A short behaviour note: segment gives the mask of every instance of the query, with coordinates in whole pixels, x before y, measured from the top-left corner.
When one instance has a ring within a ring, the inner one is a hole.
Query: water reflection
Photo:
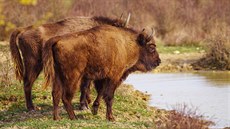
[[[225,86],[229,86],[230,82],[230,72],[196,72],[193,74],[198,75],[204,77],[205,77],[205,78],[208,83],[213,83],[210,85],[219,86],[217,87]]]

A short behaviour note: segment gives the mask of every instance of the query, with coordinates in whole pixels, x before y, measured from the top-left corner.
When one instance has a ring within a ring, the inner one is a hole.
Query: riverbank
[[[192,127],[198,127],[207,128],[212,122],[205,121],[201,117],[197,116],[192,116],[192,114],[180,113],[175,110],[173,111],[168,111],[149,106],[148,101],[150,96],[134,89],[132,86],[123,84],[117,90],[115,95],[115,99],[113,109],[114,115],[117,122],[108,122],[105,118],[105,106],[102,101],[101,105],[99,109],[99,114],[95,116],[89,111],[82,111],[78,110],[79,106],[79,92],[75,97],[73,101],[75,106],[75,112],[77,116],[78,120],[73,121],[69,120],[67,114],[62,107],[61,114],[62,120],[58,121],[52,121],[52,107],[51,90],[41,90],[42,79],[40,77],[34,86],[33,93],[33,99],[36,104],[37,110],[33,112],[26,112],[24,104],[23,87],[19,84],[15,83],[15,84],[9,87],[0,86],[2,87],[0,95],[0,128],[100,128],[150,128],[187,127],[192,125]],[[93,95],[91,96],[94,100],[95,96],[95,90],[93,90]]]

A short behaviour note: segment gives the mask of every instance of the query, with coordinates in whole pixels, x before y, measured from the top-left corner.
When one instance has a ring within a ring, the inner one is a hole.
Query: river
[[[176,105],[182,105],[186,104],[190,108],[197,109],[198,114],[202,114],[206,118],[215,122],[216,124],[214,128],[230,127],[230,72],[196,72],[194,73],[159,73],[137,74],[132,74],[126,79],[125,83],[133,85],[136,89],[141,91],[146,92],[151,95],[150,105],[160,108],[171,110],[171,109],[175,109]]]

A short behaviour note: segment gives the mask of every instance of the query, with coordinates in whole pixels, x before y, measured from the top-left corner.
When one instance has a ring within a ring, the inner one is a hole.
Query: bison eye
[[[155,48],[150,47],[149,50],[150,53],[155,53],[156,49],[155,51]]]
[[[152,44],[148,46],[148,51],[151,53],[155,53],[156,49],[155,50],[155,45],[152,45]]]

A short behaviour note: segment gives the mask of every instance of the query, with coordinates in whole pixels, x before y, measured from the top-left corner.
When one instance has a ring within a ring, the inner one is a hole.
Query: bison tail
[[[45,81],[43,85],[43,89],[45,89],[52,84],[55,76],[55,71],[54,66],[55,66],[54,62],[53,51],[53,46],[57,43],[57,39],[56,38],[52,38],[50,39],[46,42],[45,43],[43,46],[42,53],[43,69],[44,73]]]
[[[15,70],[16,78],[17,79],[20,81],[23,80],[23,66],[22,59],[20,54],[19,49],[17,45],[17,39],[18,35],[22,32],[21,31],[20,29],[17,29],[13,32],[12,33],[10,37],[10,49],[11,55],[14,65]]]

